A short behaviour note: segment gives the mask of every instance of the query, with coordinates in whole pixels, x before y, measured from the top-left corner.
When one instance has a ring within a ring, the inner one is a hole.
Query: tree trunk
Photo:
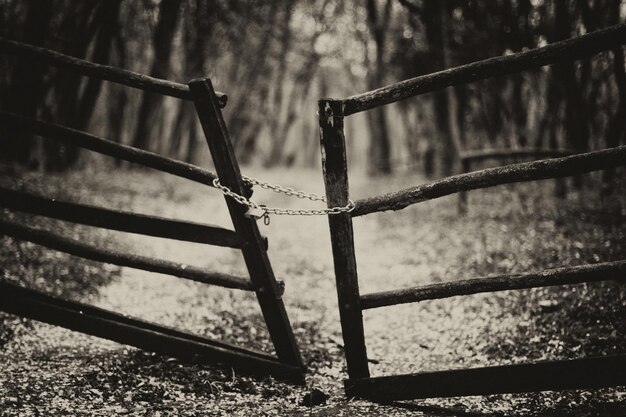
[[[211,54],[215,60],[215,51],[210,51],[209,39],[211,38],[216,21],[216,7],[211,0],[196,0],[187,2],[187,8],[184,15],[187,20],[184,21],[184,52],[185,56],[184,67],[184,72],[186,79],[208,76],[205,69],[207,58]],[[191,102],[181,102],[176,122],[171,136],[172,140],[169,150],[171,155],[193,164],[201,162],[198,153],[202,149],[201,145],[205,142],[201,138],[194,106]]]
[[[436,151],[439,155],[440,167],[440,173],[445,176],[452,175],[455,170],[455,146],[452,137],[449,112],[450,106],[448,99],[448,94],[444,89],[433,93],[433,100],[435,119],[435,124],[440,135],[439,141],[436,144]]]
[[[270,80],[264,80],[260,77],[269,75],[269,59],[272,42],[272,29],[267,29],[256,48],[256,54],[248,66],[243,88],[235,99],[237,101],[232,104],[232,108],[237,109],[232,118],[226,121],[231,128],[232,138],[236,153],[242,163],[250,162],[256,148],[256,141],[260,127],[264,124],[268,107],[266,103],[268,97]],[[276,9],[277,3],[272,1],[266,15],[268,28],[274,28],[277,17]]]
[[[606,133],[606,147],[614,147],[626,142],[626,73],[624,52],[622,47],[618,47],[612,51],[613,61],[613,68],[618,94],[618,99],[617,108],[609,122]],[[611,168],[604,171],[602,177],[602,187],[601,194],[604,199],[613,196],[615,189],[615,168]],[[611,25],[619,23],[619,12],[621,5],[621,0],[613,0],[611,3],[611,9],[609,15],[609,21]]]
[[[369,146],[370,150],[369,172],[372,174],[380,173],[385,174],[389,174],[392,170],[390,158],[390,143],[385,106],[369,110],[368,119],[370,127],[370,142]],[[367,0],[367,18],[370,31],[373,35],[376,46],[376,53],[374,65],[370,69],[371,74],[367,76],[369,90],[384,86],[385,73],[384,52],[385,46],[386,32],[391,11],[391,0],[387,0],[382,15],[380,17],[376,0]]]
[[[528,118],[523,93],[524,75],[520,74],[516,74],[513,78],[513,82],[514,84],[513,89],[512,106],[514,125],[515,126],[514,139],[519,146],[524,147],[528,146],[528,141],[526,133],[526,126]]]
[[[127,87],[119,85],[112,85],[108,91],[107,110],[107,127],[106,131],[107,135],[110,139],[119,143],[124,143],[125,112],[128,102],[128,98]],[[121,31],[117,31],[113,40],[114,52],[111,56],[112,65],[122,68],[126,68],[126,58],[125,41]],[[116,158],[115,161],[116,166],[120,167],[124,165],[124,161]]]
[[[101,13],[106,4],[99,4],[95,7],[87,2],[81,2],[64,14],[54,39],[59,41],[52,43],[51,47],[63,53],[80,58],[85,58],[90,44],[95,37],[102,23]],[[80,128],[77,124],[77,116],[80,106],[81,89],[84,79],[73,73],[55,69],[54,73],[56,78],[52,88],[53,99],[48,102],[49,110],[54,122],[64,124],[73,128]],[[74,161],[78,151],[76,147],[48,140],[43,142],[46,159],[46,169],[60,171],[66,169],[70,164],[71,157]]]
[[[585,152],[588,148],[588,126],[586,114],[586,106],[581,87],[577,78],[573,61],[556,63],[553,70],[556,72],[561,88],[561,95],[565,101],[565,119],[564,124],[565,142],[568,146],[579,152]],[[571,29],[571,18],[569,10],[569,2],[556,1],[555,6],[555,40],[562,40],[570,37]],[[579,189],[582,185],[582,176],[574,176],[574,185]]]
[[[613,63],[616,83],[618,87],[619,99],[616,110],[608,125],[606,133],[606,147],[614,147],[626,142],[626,71],[624,63],[625,58],[622,47],[620,47],[613,50]],[[614,192],[614,188],[615,168],[604,170],[602,180],[602,194],[605,198],[611,196]]]
[[[102,64],[107,64],[110,58],[111,48],[116,33],[119,29],[119,22],[118,22],[121,0],[111,0],[102,4],[98,20],[100,20],[100,28],[97,36],[91,61]],[[93,77],[89,77],[80,99],[80,103],[74,114],[74,119],[71,125],[80,130],[85,130],[89,124],[102,86],[102,80]],[[67,147],[67,162],[68,166],[74,164],[78,159],[80,148],[76,147]]]
[[[190,124],[190,128],[188,138],[187,153],[186,151],[185,161],[192,164],[196,164],[199,163],[199,157],[198,152],[201,148],[199,145],[205,141],[200,138],[200,132],[196,124],[195,116]],[[191,111],[196,111],[192,109]],[[195,113],[191,113],[195,115]]]
[[[161,0],[159,8],[159,18],[153,35],[154,57],[150,72],[150,76],[164,79],[169,75],[169,66],[172,41],[178,19],[181,0]],[[160,125],[158,116],[162,101],[162,96],[152,93],[143,93],[142,100],[139,108],[138,117],[138,121],[133,140],[133,146],[144,149],[150,149],[150,137],[152,132],[155,131],[154,126]]]
[[[296,91],[300,90],[300,86],[294,85],[291,93],[288,98],[286,112],[284,118],[282,111],[284,100],[284,94],[285,84],[284,79],[287,67],[287,56],[290,47],[292,35],[290,25],[294,3],[288,2],[283,11],[282,32],[280,46],[281,47],[278,60],[278,66],[274,80],[275,90],[273,101],[271,114],[269,116],[269,127],[270,135],[272,139],[270,152],[264,163],[265,167],[270,167],[278,163],[283,152],[287,138],[286,123],[293,106],[295,105]]]
[[[119,28],[119,13],[122,0],[111,0],[103,3],[99,19],[101,20],[100,29],[97,36],[91,61],[101,64],[107,64],[109,63],[112,46]],[[84,89],[76,117],[76,126],[83,131],[88,125],[92,117],[96,101],[101,91],[102,80],[90,76]]]
[[[23,59],[14,59],[12,72],[6,97],[2,98],[3,108],[30,118],[36,118],[46,93],[43,86],[44,82],[45,67],[41,65],[35,65]],[[27,43],[43,46],[47,37],[49,23],[53,15],[53,2],[43,2],[40,4],[28,3],[26,13],[24,28],[21,40]],[[8,161],[24,165],[29,164],[34,167],[44,162],[31,160],[33,144],[33,136],[26,132],[19,132],[8,129],[1,129],[3,138],[0,142],[0,156]]]
[[[453,174],[456,170],[457,157],[462,147],[458,124],[458,105],[454,91],[451,87],[433,93],[435,120],[437,129],[441,136],[438,145],[438,150],[440,155],[441,169],[441,173],[446,176]],[[442,70],[449,67],[451,63],[447,30],[447,1],[440,1],[438,13],[439,29],[439,33],[432,32],[441,48],[439,54],[440,66]]]

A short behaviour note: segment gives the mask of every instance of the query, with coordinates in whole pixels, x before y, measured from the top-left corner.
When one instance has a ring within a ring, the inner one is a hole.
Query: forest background
[[[491,57],[527,50],[625,21],[626,2],[619,0],[475,0],[471,1],[367,0],[344,2],[328,0],[138,0],[48,0],[44,2],[0,0],[0,35],[78,57],[180,82],[203,76],[211,77],[216,88],[230,96],[225,114],[238,157],[245,164],[264,166],[319,166],[319,142],[316,112],[319,97],[342,98],[411,77]],[[457,172],[459,152],[471,149],[537,147],[566,148],[581,152],[624,144],[626,117],[626,76],[622,47],[593,57],[442,90],[351,117],[345,122],[351,164],[373,175],[412,170],[428,177]],[[210,165],[208,151],[191,103],[134,90],[3,55],[0,59],[0,109],[100,134],[106,138],[200,165]],[[12,132],[1,132],[0,159],[40,170],[59,170],[93,161],[94,157],[73,147]]]

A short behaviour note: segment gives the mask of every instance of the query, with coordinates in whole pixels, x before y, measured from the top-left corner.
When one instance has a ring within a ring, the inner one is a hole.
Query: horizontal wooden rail
[[[570,176],[620,166],[626,165],[626,145],[613,148],[563,157],[501,166],[448,177],[429,183],[387,194],[355,201],[355,209],[350,213],[355,217],[377,212],[402,209],[410,205],[460,192],[491,187],[504,184]]]
[[[561,157],[576,154],[574,151],[566,149],[555,149],[533,148],[523,148],[521,149],[487,149],[461,152],[459,156],[461,160],[472,161],[470,162],[492,159],[497,159],[523,157],[533,157],[537,158],[556,157]]]
[[[346,116],[405,99],[414,96],[438,90],[446,87],[468,83],[493,77],[510,74],[567,60],[575,60],[617,47],[626,43],[626,24],[620,24],[574,38],[561,41],[525,52],[492,58],[425,75],[406,80],[371,91],[349,97],[343,101],[344,105],[343,115]]]
[[[580,266],[550,269],[532,273],[504,275],[438,283],[422,286],[361,295],[361,309],[369,309],[395,305],[471,294],[559,285],[612,280],[626,280],[626,260]]]
[[[5,112],[0,112],[0,123],[4,126],[27,131],[48,138],[103,154],[165,172],[213,187],[212,181],[217,177],[214,173],[191,164],[172,159],[147,151],[113,142],[88,133],[62,126],[48,123]]]
[[[234,231],[215,226],[174,220],[153,216],[132,213],[61,201],[44,197],[37,196],[0,187],[0,206],[10,209],[76,223],[127,232],[152,236],[240,249],[242,245],[241,239]]]
[[[207,362],[219,362],[246,374],[261,375],[269,374],[275,377],[299,383],[303,382],[302,369],[294,366],[283,364],[273,357],[264,353],[239,347],[234,345],[182,332],[178,330],[148,322],[81,303],[66,300],[4,282],[0,282],[0,310],[10,313],[77,331],[162,354],[188,360]]]
[[[8,54],[27,59],[31,62],[36,61],[42,62],[78,73],[85,76],[93,77],[121,84],[146,91],[189,100],[194,99],[187,85],[148,76],[131,71],[95,63],[56,52],[52,50],[7,39],[0,37],[0,53]],[[227,95],[217,92],[217,96],[221,106],[225,107],[227,100]]]
[[[210,271],[179,263],[135,255],[99,248],[86,244],[45,231],[17,224],[13,222],[0,219],[0,234],[27,241],[72,255],[92,260],[159,273],[166,274],[199,282],[230,288],[254,291],[252,282],[246,278]]]
[[[424,398],[498,394],[571,389],[585,389],[609,387],[619,385],[626,385],[626,356],[622,355],[525,364],[488,367],[380,377],[349,380],[345,382],[346,392],[349,397],[357,397],[382,402]]]

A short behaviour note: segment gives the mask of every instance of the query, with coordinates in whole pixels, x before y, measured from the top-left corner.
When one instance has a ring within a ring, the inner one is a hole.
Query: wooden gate
[[[362,310],[387,306],[478,293],[607,280],[623,279],[626,275],[626,260],[548,270],[525,274],[470,279],[391,291],[361,295],[359,291],[352,222],[352,218],[382,211],[401,209],[413,204],[457,193],[509,183],[562,177],[626,165],[626,146],[552,159],[515,164],[457,175],[389,194],[358,200],[352,212],[329,216],[339,307],[348,375],[345,385],[347,395],[381,401],[388,401],[418,398],[491,394],[563,389],[602,387],[626,384],[626,355],[551,362],[442,371],[370,378],[363,328]],[[626,23],[529,51],[485,60],[404,81],[342,100],[319,100],[319,118],[324,175],[328,207],[345,206],[349,201],[347,161],[343,123],[344,117],[404,99],[447,87],[517,72],[566,60],[574,60],[626,44]]]
[[[521,148],[523,149],[486,149],[474,151],[464,151],[460,152],[459,157],[461,165],[461,173],[471,172],[474,165],[487,160],[506,161],[519,162],[522,160],[530,158],[534,159],[549,158],[572,155],[576,152],[566,149]],[[460,214],[466,214],[468,207],[468,196],[466,192],[458,192],[458,205],[457,209]]]
[[[239,277],[171,262],[104,249],[38,229],[0,219],[0,234],[27,241],[87,259],[171,275],[204,283],[256,293],[277,357],[226,343],[198,336],[80,303],[61,299],[43,293],[0,281],[0,310],[163,354],[186,359],[192,358],[223,363],[247,373],[270,375],[302,384],[304,368],[282,299],[283,284],[276,281],[267,254],[267,241],[260,233],[255,220],[244,216],[247,207],[225,198],[235,230],[60,201],[0,188],[0,207],[101,228],[232,248],[241,249],[250,277]],[[193,101],[216,168],[217,174],[195,166],[97,137],[88,133],[0,111],[0,122],[3,126],[27,132],[152,168],[213,187],[213,181],[218,177],[221,184],[242,195],[251,195],[250,187],[244,184],[221,111],[227,96],[214,90],[209,79],[194,80],[184,85],[78,59],[49,50],[0,38],[0,52],[35,62],[47,63],[83,75],[111,81],[147,91]]]

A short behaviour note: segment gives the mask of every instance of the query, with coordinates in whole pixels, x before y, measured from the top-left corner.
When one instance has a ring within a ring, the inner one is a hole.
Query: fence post
[[[242,237],[243,243],[242,253],[251,279],[278,358],[281,362],[304,368],[303,364],[281,296],[283,290],[278,286],[266,252],[264,239],[259,230],[255,220],[245,217],[246,207],[229,197],[225,197],[235,230]],[[222,114],[217,96],[209,79],[197,79],[189,82],[189,86],[200,122],[214,162],[215,168],[221,183],[239,195],[246,195],[240,171]]]
[[[352,221],[350,213],[328,215],[330,230],[340,316],[348,374],[350,379],[369,377],[369,373],[365,343],[354,245]],[[328,207],[347,206],[349,197],[346,148],[343,126],[343,102],[339,100],[319,100],[319,119],[323,169]]]

